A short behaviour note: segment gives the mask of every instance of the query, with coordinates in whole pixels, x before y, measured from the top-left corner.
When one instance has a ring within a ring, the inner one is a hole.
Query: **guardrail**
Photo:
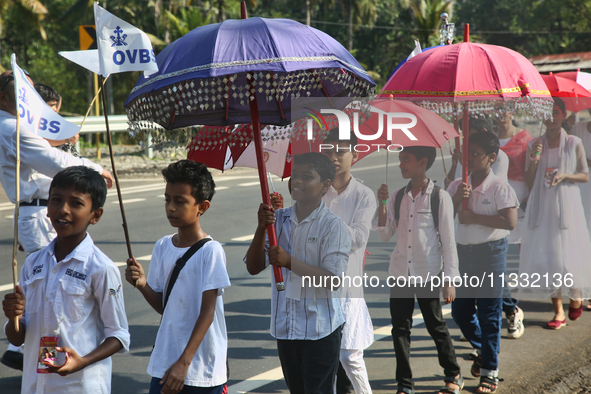
[[[82,134],[106,133],[106,128],[104,116],[88,116],[80,132]],[[126,115],[109,115],[109,126],[111,133],[126,132],[128,128],[127,117]],[[145,153],[149,158],[153,158],[153,150],[151,140],[151,136],[148,136],[148,138],[145,149]],[[74,117],[65,117],[66,120],[78,126],[82,124],[84,117],[80,116]],[[80,150],[80,144],[78,141],[76,145],[79,152]],[[100,156],[100,148],[97,148],[97,156]]]

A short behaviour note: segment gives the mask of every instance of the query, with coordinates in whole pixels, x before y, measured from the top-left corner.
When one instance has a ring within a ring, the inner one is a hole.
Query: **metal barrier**
[[[106,128],[104,116],[88,116],[79,134],[106,133]],[[109,115],[109,126],[111,133],[126,132],[128,127],[126,115]],[[148,138],[145,149],[145,153],[149,158],[153,158],[153,150],[151,140],[151,136],[148,136]],[[79,126],[85,117],[79,116],[76,117],[65,117],[66,120]],[[76,147],[80,152],[80,143],[77,141]]]

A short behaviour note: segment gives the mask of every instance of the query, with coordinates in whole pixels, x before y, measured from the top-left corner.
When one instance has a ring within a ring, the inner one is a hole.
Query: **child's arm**
[[[258,225],[253,239],[245,257],[245,264],[246,262],[248,272],[252,275],[256,275],[265,269],[265,245],[267,229],[267,224],[274,224],[275,220],[274,209],[263,203],[261,203],[258,212]]]
[[[449,194],[452,195],[452,199],[454,210],[454,217],[460,211],[460,207],[461,203],[464,198],[470,198],[471,190],[470,186],[465,183],[462,183],[457,186],[457,190],[454,186],[450,186],[449,190]]]
[[[348,208],[356,211],[350,223],[344,223],[348,231],[351,242],[351,254],[366,244],[370,234],[370,230],[372,226],[372,219],[373,215],[376,210],[376,202],[375,195],[369,191],[366,191],[359,200],[357,206]]]
[[[139,262],[133,257],[127,260],[127,267],[125,273],[126,280],[132,285],[139,289],[146,300],[157,313],[162,314],[163,312],[163,294],[152,289],[147,282],[143,268]]]
[[[165,373],[160,383],[163,387],[163,392],[176,393],[183,388],[188,369],[206,333],[214,320],[214,315],[218,293],[218,289],[203,291],[200,313],[194,327],[186,347],[179,358]]]
[[[314,266],[292,257],[279,246],[273,247],[269,247],[268,254],[270,263],[289,269],[298,276],[302,277],[319,278],[321,283],[331,290],[337,290],[332,287],[332,281],[323,279],[336,276],[339,277],[346,272],[351,242],[347,229],[342,220],[338,219],[328,225],[318,242],[322,242],[320,260],[320,266]]]
[[[24,293],[21,287],[18,284],[15,289],[16,293],[6,294],[2,303],[4,314],[9,320],[5,328],[5,334],[10,343],[16,346],[24,344],[26,328],[24,324],[20,324],[20,322],[24,314],[25,306],[25,298]],[[19,321],[19,330],[17,333],[15,329],[15,320]]]
[[[537,140],[531,145],[528,144],[526,152],[526,171],[524,176],[526,184],[530,192],[532,190],[535,179],[539,158],[542,152],[542,144],[541,140]],[[538,159],[534,160],[530,160],[537,157]]]
[[[52,373],[56,373],[63,377],[79,371],[116,353],[123,348],[122,344],[116,337],[109,337],[94,350],[83,357],[79,356],[74,349],[64,346],[54,348],[59,352],[66,353],[66,360],[64,364],[60,366],[55,366],[47,362],[42,362],[47,366],[48,371]]]
[[[390,199],[389,198],[388,186],[386,184],[382,184],[377,193],[378,205],[372,223],[371,231],[378,231],[380,238],[383,242],[388,242],[397,231],[397,224],[394,218],[394,202],[396,193],[392,195]]]
[[[471,224],[476,224],[492,228],[511,230],[515,228],[517,221],[517,207],[512,207],[500,210],[499,211],[499,215],[492,215],[492,216],[476,214],[470,210],[462,210],[458,212],[459,223],[466,225]]]
[[[552,186],[556,186],[563,181],[568,181],[576,183],[585,183],[589,181],[589,171],[586,158],[586,154],[583,145],[580,140],[576,147],[577,167],[577,173],[573,174],[566,174],[559,171],[553,179]]]
[[[455,240],[454,209],[452,199],[448,192],[441,190],[440,195],[439,224],[439,234],[443,258],[443,273],[446,278],[450,278],[453,282],[454,277],[459,276],[457,248]],[[453,302],[456,294],[454,285],[446,280],[443,285],[443,297],[446,304]]]

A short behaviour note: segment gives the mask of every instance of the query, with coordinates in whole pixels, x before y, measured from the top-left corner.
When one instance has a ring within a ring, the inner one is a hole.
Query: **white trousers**
[[[363,349],[340,349],[340,361],[348,377],[353,385],[356,394],[371,394],[372,392],[365,363],[363,357]]]

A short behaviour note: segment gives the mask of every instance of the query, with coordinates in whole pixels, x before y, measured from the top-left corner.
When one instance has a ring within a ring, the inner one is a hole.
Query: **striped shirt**
[[[399,224],[395,220],[394,206],[397,190],[390,198],[387,207],[387,221],[385,226],[378,226],[379,217],[377,210],[374,217],[372,231],[377,230],[382,241],[387,243],[398,230],[398,236],[396,246],[390,258],[389,275],[395,277],[419,276],[424,280],[439,274],[443,267],[443,273],[448,277],[459,276],[457,251],[455,242],[453,214],[453,203],[449,193],[440,188],[439,231],[439,236],[434,226],[430,202],[434,184],[430,179],[427,188],[413,198],[410,185],[403,189],[399,189],[404,193],[400,208]]]
[[[310,286],[309,280],[305,280],[282,267],[286,290],[278,292],[273,282],[272,290],[271,335],[277,339],[298,340],[316,340],[326,337],[346,321],[342,310],[339,290],[333,292],[325,288]],[[278,245],[295,258],[309,265],[325,268],[334,275],[341,277],[346,271],[351,242],[348,231],[343,221],[326,207],[322,200],[320,204],[310,215],[299,223],[295,212],[295,206],[277,210],[275,226],[277,235]]]

